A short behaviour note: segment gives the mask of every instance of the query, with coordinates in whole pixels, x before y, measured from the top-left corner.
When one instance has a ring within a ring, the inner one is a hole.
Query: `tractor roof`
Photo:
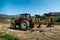
[[[24,14],[19,14],[22,15],[31,15],[27,13],[22,13]]]

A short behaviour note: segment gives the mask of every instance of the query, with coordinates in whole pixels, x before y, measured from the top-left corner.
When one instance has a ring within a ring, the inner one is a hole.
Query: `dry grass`
[[[17,30],[13,29],[9,29],[10,24],[0,24],[0,32],[5,32],[9,34],[14,34],[19,37],[22,39],[20,40],[60,40],[60,25],[55,25],[55,27],[46,28],[46,25],[42,25],[41,28],[37,28],[36,30],[36,28],[26,31]]]

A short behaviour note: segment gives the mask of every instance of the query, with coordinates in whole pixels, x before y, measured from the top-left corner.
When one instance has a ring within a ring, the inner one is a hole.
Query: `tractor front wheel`
[[[15,22],[11,22],[11,27],[12,29],[16,29],[16,25]]]

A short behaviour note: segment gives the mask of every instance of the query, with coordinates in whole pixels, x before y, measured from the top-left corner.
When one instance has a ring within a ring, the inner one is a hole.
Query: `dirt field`
[[[46,28],[46,25],[41,25],[41,28],[34,28],[27,31],[23,31],[15,29],[10,29],[9,26],[10,28],[10,24],[4,24],[0,23],[0,32],[5,32],[10,34],[14,34],[20,38],[22,40],[60,40],[60,25],[55,25],[55,27],[52,27]],[[43,30],[43,31],[42,32],[42,30]]]

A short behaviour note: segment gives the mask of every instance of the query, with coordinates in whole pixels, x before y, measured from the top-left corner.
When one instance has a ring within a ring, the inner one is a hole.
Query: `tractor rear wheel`
[[[25,20],[24,20],[20,22],[20,29],[26,31],[29,27],[29,21]]]

